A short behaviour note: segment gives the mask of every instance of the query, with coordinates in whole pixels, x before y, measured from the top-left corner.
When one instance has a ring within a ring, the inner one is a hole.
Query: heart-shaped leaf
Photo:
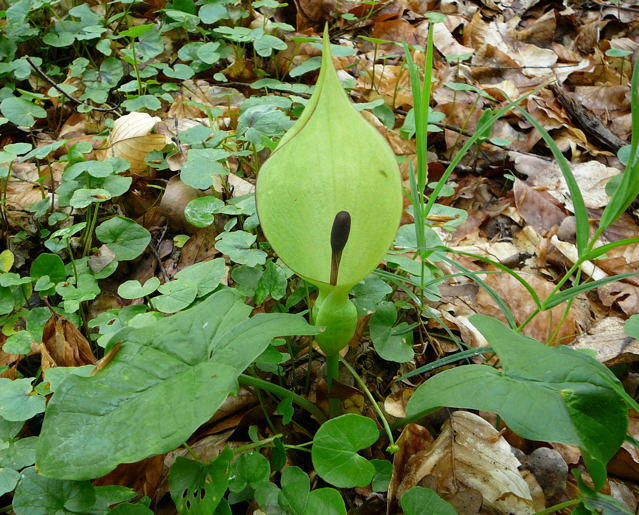
[[[130,280],[123,283],[118,287],[118,295],[125,299],[136,299],[145,297],[157,290],[160,285],[160,280],[156,277],[150,277],[143,286],[138,280]]]
[[[603,365],[588,355],[564,346],[548,347],[529,337],[516,333],[497,320],[484,315],[474,315],[470,319],[499,356],[502,370],[484,365],[458,366],[435,375],[420,386],[408,402],[407,416],[444,406],[497,412],[513,431],[526,439],[566,443],[579,446],[590,465],[591,474],[604,471],[605,465],[616,452],[625,438],[627,426],[627,407],[618,392],[622,387],[617,378]]]
[[[340,488],[364,487],[369,484],[375,473],[375,466],[356,452],[370,446],[379,438],[379,432],[374,421],[369,418],[354,414],[346,414],[328,421],[323,424],[317,432],[313,440],[312,455],[312,462],[318,474],[327,482]]]
[[[450,504],[439,497],[436,492],[428,488],[415,486],[404,493],[401,498],[401,505],[405,515],[418,515],[426,513],[433,515],[457,515],[457,512]]]
[[[96,236],[101,242],[106,244],[115,255],[117,260],[132,260],[139,256],[145,250],[151,239],[151,235],[145,228],[128,218],[118,216],[110,219],[100,224],[96,229]]]
[[[236,389],[238,375],[265,350],[273,337],[294,334],[314,334],[318,331],[306,323],[300,316],[285,314],[259,314],[249,319],[250,308],[230,289],[213,294],[191,309],[140,328],[126,328],[115,334],[111,341],[122,344],[108,365],[93,377],[69,376],[56,390],[49,402],[38,444],[37,459],[39,470],[43,475],[64,479],[88,479],[102,476],[121,463],[138,461],[152,455],[170,451],[185,442],[196,428],[209,419],[232,390]]]

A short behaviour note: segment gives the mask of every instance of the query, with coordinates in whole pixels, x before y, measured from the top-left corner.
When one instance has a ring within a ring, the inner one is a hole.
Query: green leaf
[[[624,328],[624,332],[629,336],[636,339],[639,339],[639,314],[635,314],[630,317],[626,322]]]
[[[237,493],[242,492],[245,488],[250,487],[255,488],[260,482],[268,480],[270,472],[270,465],[268,461],[264,456],[257,452],[250,452],[240,455],[238,458],[231,466],[231,477],[229,481],[229,489],[233,492]]]
[[[384,301],[379,304],[375,312],[370,319],[370,335],[377,353],[385,360],[403,363],[407,362],[413,359],[414,353],[412,346],[412,331],[401,331],[408,325],[404,323],[394,327],[397,317],[397,312],[393,303]]]
[[[154,28],[154,24],[143,24],[141,25],[133,26],[125,30],[118,33],[118,36],[123,36],[133,38],[139,37],[141,36],[150,30]]]
[[[101,290],[96,279],[92,274],[86,273],[81,273],[78,277],[77,285],[61,283],[58,283],[55,289],[56,293],[62,296],[64,300],[64,309],[68,312],[74,312],[78,310],[81,302],[85,301],[92,300],[100,294]]]
[[[197,285],[193,282],[187,279],[181,279],[166,283],[159,287],[161,295],[153,299],[153,304],[157,310],[166,313],[174,313],[188,307],[196,298],[198,291]]]
[[[299,65],[290,70],[289,76],[293,78],[300,76],[311,71],[317,70],[321,67],[322,61],[322,56],[315,56],[307,59]]]
[[[63,139],[49,144],[38,147],[32,150],[21,158],[23,160],[27,160],[32,158],[39,159],[43,159],[49,155],[50,153],[67,144],[69,140]]]
[[[369,418],[353,414],[347,414],[327,421],[321,426],[315,435],[312,448],[312,462],[319,476],[329,483],[340,488],[364,487],[369,484],[375,473],[375,466],[356,452],[370,446],[378,439],[379,433],[375,422]]]
[[[4,468],[0,468],[0,497],[6,493],[13,491],[17,484],[20,474],[16,471],[12,469]]]
[[[45,110],[41,107],[21,97],[9,96],[0,102],[0,112],[11,122],[18,126],[31,127],[35,122],[35,118],[45,118],[47,115]]]
[[[482,315],[474,315],[471,320],[499,356],[503,369],[500,371],[487,365],[466,365],[444,371],[429,379],[419,387],[409,401],[407,408],[407,416],[444,406],[491,411],[498,413],[512,430],[523,437],[532,440],[560,442],[579,446],[585,456],[604,466],[615,453],[625,438],[627,423],[627,409],[618,392],[622,387],[617,379],[605,366],[586,354],[567,347],[548,347],[533,339],[514,332],[495,319]]]
[[[160,109],[162,105],[160,101],[156,96],[152,95],[142,95],[135,98],[126,100],[121,104],[127,111],[132,112],[142,111],[143,109],[147,109],[153,111]]]
[[[212,65],[216,63],[221,58],[220,49],[220,42],[210,42],[202,45],[197,49],[196,54],[199,59],[205,63]]]
[[[197,296],[201,297],[215,290],[220,284],[226,272],[226,267],[223,257],[211,260],[197,263],[181,270],[175,276],[176,279],[181,280],[183,279],[188,280],[197,285]]]
[[[206,148],[208,149],[190,149],[187,154],[187,160],[184,164],[181,170],[180,177],[183,182],[189,186],[203,190],[209,188],[213,185],[213,176],[227,174],[228,172],[219,161],[225,160],[230,154],[226,150]]]
[[[100,224],[96,229],[95,233],[98,239],[108,247],[115,255],[118,261],[133,260],[143,253],[151,240],[151,235],[147,230],[129,218],[118,216],[110,219]]]
[[[339,492],[332,488],[322,488],[314,490],[310,493],[307,508],[303,515],[346,515],[347,511],[343,500]]]
[[[233,262],[250,266],[255,266],[266,262],[266,253],[260,250],[250,248],[252,244],[256,241],[256,235],[244,231],[238,230],[239,231],[225,232],[220,234],[216,239],[215,248],[223,254],[228,256]]]
[[[65,479],[88,479],[102,476],[121,463],[138,461],[152,455],[167,452],[181,445],[202,424],[207,421],[236,386],[237,376],[262,353],[273,337],[294,334],[316,334],[318,330],[308,325],[301,317],[287,314],[260,314],[248,320],[251,309],[230,289],[213,294],[191,309],[140,328],[125,328],[112,338],[112,342],[124,342],[107,367],[93,377],[69,376],[58,388],[49,402],[38,444],[37,463],[42,474]]]
[[[203,24],[212,24],[222,19],[225,19],[229,17],[227,10],[225,6],[219,3],[212,3],[201,6],[198,12],[198,15]]]
[[[606,56],[610,57],[614,57],[618,58],[625,57],[632,54],[632,51],[623,49],[615,48],[609,48],[605,53]]]
[[[67,514],[76,513],[89,513],[96,500],[94,487],[87,481],[83,482],[65,481],[47,478],[35,473],[35,468],[31,467],[21,472],[20,479],[13,498],[13,509],[17,515]]]
[[[0,378],[0,416],[8,421],[22,421],[27,420],[39,413],[43,412],[45,408],[45,398],[39,395],[31,395],[32,389],[31,383],[35,378],[26,378],[13,380],[6,378]]]
[[[4,467],[18,470],[34,464],[35,460],[35,448],[38,437],[27,437],[14,440],[9,442],[9,447],[0,451],[0,467]]]
[[[392,462],[385,460],[374,459],[370,461],[374,466],[376,471],[371,483],[371,487],[374,492],[387,492],[393,470]]]
[[[286,293],[287,283],[286,273],[284,269],[277,265],[273,261],[269,260],[266,264],[264,272],[258,281],[255,293],[255,301],[256,305],[261,304],[269,295],[276,300],[283,298]]]
[[[52,282],[55,283],[61,282],[66,280],[66,273],[63,261],[57,254],[46,253],[42,253],[32,262],[30,270],[30,276],[35,279],[47,275]]]
[[[104,202],[111,199],[111,195],[109,191],[101,188],[90,189],[86,188],[82,188],[75,190],[69,202],[69,206],[79,209],[85,208],[91,204]]]
[[[418,515],[426,513],[430,515],[457,515],[457,511],[450,504],[439,497],[436,492],[428,488],[417,486],[411,488],[402,495],[401,500],[401,505],[405,515]]]
[[[136,280],[130,280],[123,283],[118,287],[118,295],[125,299],[136,299],[145,297],[157,290],[160,285],[160,280],[156,277],[152,277],[145,282],[143,287],[140,282]]]
[[[187,221],[193,225],[201,228],[210,226],[214,221],[214,214],[219,213],[225,206],[224,202],[216,197],[212,196],[205,196],[196,198],[188,202],[188,203],[184,210],[184,214]]]
[[[233,452],[227,447],[219,456],[209,463],[196,462],[179,456],[169,471],[169,480],[171,496],[180,514],[199,515],[209,515],[213,513],[227,489],[230,469],[230,463],[233,457]]]
[[[13,334],[5,342],[2,347],[3,352],[10,354],[28,354],[31,350],[31,345],[33,341],[33,337],[29,331],[23,330]]]
[[[283,471],[281,477],[281,491],[279,494],[279,505],[286,510],[296,515],[301,515],[305,514],[310,490],[310,481],[309,477],[303,470],[296,466],[288,466]]]

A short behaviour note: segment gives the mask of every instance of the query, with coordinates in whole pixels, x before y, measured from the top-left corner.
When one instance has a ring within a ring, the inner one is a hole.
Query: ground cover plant
[[[635,513],[639,478],[637,380],[639,294],[637,274],[639,167],[639,69],[636,65],[638,9],[623,2],[585,4],[462,2],[347,2],[198,0],[101,2],[21,0],[0,5],[0,512],[19,514],[80,513]]]

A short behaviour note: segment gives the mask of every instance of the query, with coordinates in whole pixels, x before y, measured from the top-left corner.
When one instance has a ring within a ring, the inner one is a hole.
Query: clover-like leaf
[[[101,242],[106,244],[115,255],[118,261],[136,259],[145,249],[151,240],[151,234],[143,227],[128,218],[122,217],[114,217],[100,224],[96,229],[96,236]]]
[[[160,280],[156,277],[150,277],[143,286],[138,280],[130,280],[123,283],[118,287],[118,295],[125,299],[136,299],[144,297],[152,293],[160,286]]]
[[[31,394],[32,388],[31,384],[34,378],[17,379],[13,380],[6,378],[0,378],[0,417],[10,421],[24,421],[43,411],[45,407],[45,400],[43,396]]]
[[[375,466],[363,457],[357,454],[357,451],[367,448],[379,438],[379,432],[374,421],[369,418],[354,414],[346,414],[328,421],[322,425],[315,435],[312,450],[312,462],[319,476],[329,483],[340,488],[364,487],[369,484],[375,473]]]

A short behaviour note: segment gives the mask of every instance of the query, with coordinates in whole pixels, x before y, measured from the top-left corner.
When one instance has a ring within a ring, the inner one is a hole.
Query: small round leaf
[[[150,277],[143,286],[138,280],[130,280],[121,284],[118,289],[118,295],[125,299],[136,299],[144,297],[154,292],[160,285],[160,280],[156,277]]]
[[[118,261],[122,261],[135,259],[145,250],[151,239],[150,232],[132,220],[128,218],[118,216],[105,221],[96,228],[96,235],[99,240],[107,245],[110,250],[114,253]]]
[[[375,473],[375,468],[373,464],[361,456],[356,452],[370,446],[378,439],[379,433],[375,422],[369,418],[354,414],[347,414],[330,420],[322,425],[314,437],[312,451],[312,462],[318,474],[327,482],[340,488],[364,487],[369,484]]]

